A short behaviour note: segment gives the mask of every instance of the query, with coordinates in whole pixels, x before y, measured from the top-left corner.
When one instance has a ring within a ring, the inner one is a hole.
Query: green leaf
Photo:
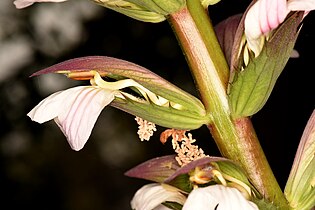
[[[233,118],[243,117],[250,116],[258,112],[266,103],[274,87],[277,80],[285,66],[290,56],[299,33],[299,26],[302,17],[302,13],[293,13],[270,37],[270,38],[265,44],[260,55],[256,58],[252,57],[249,63],[244,70],[236,72],[235,73],[234,79],[230,87],[229,98],[229,102],[231,107]]]

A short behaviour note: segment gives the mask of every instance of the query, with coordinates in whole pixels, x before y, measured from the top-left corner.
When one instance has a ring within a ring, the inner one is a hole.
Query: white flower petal
[[[289,0],[288,3],[288,8],[293,11],[306,11],[315,10],[315,1],[313,0]]]
[[[63,2],[68,0],[15,0],[14,2],[14,6],[15,5],[17,9],[21,9],[29,6],[33,4],[33,3],[40,2]]]
[[[133,198],[131,202],[132,209],[139,210],[151,210],[156,208],[160,209],[164,209],[159,205],[162,203],[167,201],[181,203],[179,204],[183,204],[186,198],[186,197],[179,192],[178,189],[168,185],[163,184],[163,185],[155,183],[151,184],[149,184],[144,186],[137,191]]]
[[[90,135],[96,121],[102,109],[110,103],[114,98],[115,91],[89,86],[79,86],[55,93],[51,95],[38,104],[35,108],[28,113],[28,116],[35,121],[41,123],[54,119],[66,137],[72,149],[77,151],[83,148]]]
[[[82,89],[86,88],[86,86],[80,86],[78,87],[72,88],[62,91],[57,92],[53,94],[52,94],[43,100],[27,114],[32,120],[37,122],[39,123],[43,123],[53,119],[57,117],[65,108],[64,103],[68,100],[66,99],[73,100],[75,100],[70,98],[72,97],[76,97],[74,96]]]
[[[194,189],[189,195],[187,200],[184,205],[182,210],[215,210],[213,209],[220,210],[258,210],[258,207],[253,203],[245,199],[244,197],[237,189],[223,186],[224,185],[213,185],[207,187]]]

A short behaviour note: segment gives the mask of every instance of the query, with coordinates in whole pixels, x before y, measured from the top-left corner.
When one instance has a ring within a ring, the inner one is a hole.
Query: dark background
[[[78,84],[60,76],[51,76],[46,75],[36,78],[29,78],[29,74],[51,65],[71,58],[90,55],[105,55],[132,61],[153,71],[191,93],[196,94],[189,70],[171,29],[166,21],[158,24],[142,23],[101,7],[87,7],[82,10],[90,10],[94,13],[80,19],[81,29],[79,38],[64,41],[61,32],[51,30],[52,42],[40,39],[37,32],[45,29],[35,27],[34,21],[35,15],[49,7],[61,8],[61,12],[49,18],[63,22],[77,1],[71,1],[60,4],[37,4],[23,10],[16,10],[11,3],[5,5],[7,10],[0,10],[0,26],[3,30],[16,25],[15,29],[2,34],[0,41],[0,51],[20,33],[31,43],[32,54],[27,61],[10,70],[2,69],[2,77],[0,85],[0,114],[1,118],[0,137],[0,209],[65,209],[69,210],[130,209],[129,203],[136,190],[147,182],[125,177],[124,172],[147,159],[172,153],[170,144],[162,145],[158,140],[159,134],[164,129],[160,127],[150,142],[140,142],[137,136],[137,125],[132,116],[110,107],[104,110],[98,120],[90,138],[85,147],[79,152],[72,151],[58,127],[52,121],[41,125],[31,121],[26,115],[38,102],[51,93]],[[290,60],[279,80],[266,106],[252,118],[256,130],[267,157],[282,188],[284,188],[298,143],[306,123],[314,108],[314,55],[313,50],[315,46],[314,13],[310,13],[306,18],[295,48],[300,54],[299,58]],[[208,9],[215,25],[231,15],[243,12],[250,1],[232,0],[224,0]],[[208,155],[219,155],[207,128],[203,127],[191,133]],[[4,60],[14,59],[15,54],[4,53]],[[62,30],[72,30],[70,26]],[[35,20],[41,22],[41,18]]]

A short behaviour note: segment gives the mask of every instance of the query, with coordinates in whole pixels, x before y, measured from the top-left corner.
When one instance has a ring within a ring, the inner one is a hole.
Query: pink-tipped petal
[[[276,28],[283,22],[289,11],[287,7],[287,0],[258,0],[249,10],[245,18],[245,35],[250,49],[254,52],[256,57],[260,53],[262,46],[262,36],[268,34],[272,30]]]
[[[245,21],[245,31],[246,35],[252,39],[256,39],[260,36],[267,33],[271,30],[279,26],[279,24],[283,22],[288,13],[287,4],[286,0],[259,0],[251,7],[246,16]]]
[[[77,151],[83,148],[89,137],[96,121],[102,109],[110,103],[114,98],[114,91],[99,88],[90,86],[79,86],[63,91],[61,91],[51,95],[45,99],[32,110],[28,115],[34,121],[41,123],[54,119],[66,137],[72,149]]]
[[[34,2],[34,1],[17,0],[13,2],[15,6],[17,9],[21,9],[32,5]]]
[[[40,2],[63,2],[68,0],[15,0],[14,2],[14,6],[15,5],[17,9],[21,9],[32,5],[33,3]]]

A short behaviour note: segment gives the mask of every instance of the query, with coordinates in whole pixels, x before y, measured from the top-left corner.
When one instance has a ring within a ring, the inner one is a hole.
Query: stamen
[[[96,71],[92,71],[90,72],[94,74],[94,76],[90,81],[92,85],[96,85],[102,88],[107,89],[114,90],[118,90],[129,87],[135,87],[148,102],[151,101],[155,104],[159,106],[162,106],[169,107],[170,104],[172,108],[178,109],[182,109],[182,105],[174,103],[160,96],[158,96],[132,79],[126,79],[113,82],[108,82],[102,79],[101,75]]]
[[[184,130],[169,129],[162,133],[160,139],[162,143],[166,142],[168,137],[172,136],[172,142],[173,148],[177,154],[177,157],[175,157],[176,160],[180,166],[183,166],[197,159],[204,157],[206,157],[203,150],[196,145],[192,145],[196,140],[192,138],[192,134],[188,133],[186,137],[186,135]]]
[[[139,129],[137,133],[138,134],[141,141],[147,140],[148,142],[153,133],[153,132],[157,130],[155,124],[151,122],[145,120],[139,117],[136,117],[135,119],[139,125],[138,128]]]

